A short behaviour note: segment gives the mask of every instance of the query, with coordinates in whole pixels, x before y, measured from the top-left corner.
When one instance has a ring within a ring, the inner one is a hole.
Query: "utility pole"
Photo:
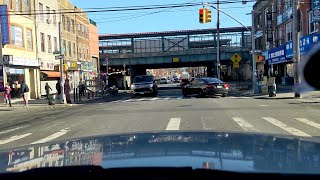
[[[252,9],[251,13],[252,19],[252,28],[251,32],[253,33],[251,33],[252,39],[252,88],[253,94],[258,94],[259,92],[258,93],[257,76],[256,63],[255,50],[256,52],[255,47],[255,31],[254,16],[254,12]]]
[[[2,40],[2,33],[1,29],[2,27],[2,23],[0,23],[0,68],[1,66],[0,70],[0,72],[1,70],[0,75],[4,76],[2,77],[3,79],[2,78],[3,82],[3,87],[0,87],[0,88],[4,88],[6,81],[7,78],[6,77],[5,79],[6,75],[5,67],[3,59],[2,47],[3,49]],[[0,92],[0,96],[3,97],[4,93],[5,92]],[[3,103],[4,99],[5,98],[1,98],[2,100],[1,99],[0,103]],[[0,18],[1,20],[1,16],[0,14]]]
[[[220,4],[219,0],[217,0],[217,64],[216,66],[217,78],[220,79],[220,28],[219,30],[220,26]]]
[[[64,75],[63,70],[64,72],[63,62],[63,58],[58,59],[60,60],[60,79],[61,87],[60,85],[61,89],[61,99],[65,105],[66,103],[67,105],[66,98],[64,90]],[[63,23],[62,18],[62,2],[61,0],[60,9],[60,14],[59,31],[59,43],[60,53],[58,54],[62,55],[62,45],[61,47],[62,41],[62,21]]]
[[[292,35],[293,33],[293,52],[294,70],[294,83],[295,85],[299,84],[300,81],[299,76],[299,72],[300,56],[298,51],[299,49],[299,40],[300,36],[298,32],[298,24],[300,23],[298,19],[298,0],[293,0],[293,21],[292,26],[293,24],[293,30]],[[300,92],[297,91],[297,89],[294,93],[294,97],[300,97]]]

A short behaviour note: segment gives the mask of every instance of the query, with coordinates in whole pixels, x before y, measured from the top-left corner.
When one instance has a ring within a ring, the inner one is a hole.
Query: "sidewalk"
[[[99,99],[111,97],[113,95],[108,95],[101,97],[102,96],[97,97],[93,97],[93,99],[91,95],[89,100],[88,97],[89,96],[83,96],[81,97],[81,101],[74,102],[74,96],[75,95],[71,94],[71,99],[72,103],[70,104],[63,104],[58,100],[59,101],[54,100],[55,105],[53,105],[50,107],[52,107],[56,106],[63,107],[74,106],[77,104],[82,104]],[[48,100],[45,98],[42,98],[38,99],[29,99],[29,103],[28,101],[29,106],[27,107],[49,107],[51,106],[49,105],[48,104]],[[24,107],[24,103],[22,98],[18,98],[16,99],[12,99],[12,106],[15,107]],[[125,94],[128,92],[120,90],[118,94]],[[0,108],[3,107],[5,107],[5,104],[0,104]]]
[[[237,96],[254,97],[252,98],[259,99],[300,99],[294,97],[294,86],[286,86],[278,85],[277,88],[277,96],[273,97],[269,97],[269,95],[267,94],[253,94],[252,89],[252,83],[250,82],[229,82],[230,88],[230,95]],[[301,99],[309,99],[316,100],[320,102],[320,91],[310,91],[306,92],[302,92],[300,98]],[[243,88],[244,87],[248,87],[245,89],[240,89],[237,87]]]

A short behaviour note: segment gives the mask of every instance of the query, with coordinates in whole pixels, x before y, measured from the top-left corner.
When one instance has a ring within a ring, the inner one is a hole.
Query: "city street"
[[[310,136],[316,137],[320,136],[320,109],[317,103],[307,103],[302,100],[292,99],[285,100],[277,99],[271,100],[261,99],[257,99],[250,97],[240,97],[230,96],[225,98],[217,97],[204,98],[188,97],[183,97],[181,93],[181,89],[171,88],[160,89],[158,97],[138,97],[132,98],[128,95],[123,95],[116,98],[100,99],[84,104],[65,107],[30,107],[11,110],[9,111],[0,111],[1,118],[0,123],[0,149],[9,149],[25,145],[70,139],[89,136],[135,132],[156,131],[172,131],[176,130],[187,131],[217,131],[251,133],[266,133],[290,135],[309,137]],[[163,86],[175,86],[177,83]]]

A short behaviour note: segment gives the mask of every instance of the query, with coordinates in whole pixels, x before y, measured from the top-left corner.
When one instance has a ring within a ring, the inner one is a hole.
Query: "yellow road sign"
[[[233,64],[233,68],[239,68],[240,66],[238,62],[236,63],[235,61]]]
[[[241,56],[237,54],[235,54],[231,57],[231,61],[235,63],[239,63],[241,60]]]

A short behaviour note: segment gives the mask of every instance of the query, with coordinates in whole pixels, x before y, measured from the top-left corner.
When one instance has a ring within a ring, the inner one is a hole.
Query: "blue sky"
[[[195,7],[187,7],[164,10],[155,9],[157,10],[132,11],[118,12],[109,12],[89,13],[89,18],[97,22],[100,34],[113,33],[149,32],[159,31],[178,30],[198,29],[207,28],[216,28],[216,18],[217,12],[211,8],[212,12],[212,23],[200,24],[198,20],[198,11],[200,6]],[[151,5],[170,4],[194,2],[202,2],[198,0],[124,0],[69,0],[76,6],[78,6],[86,10],[86,8],[98,8],[121,7],[141,5]],[[245,14],[251,12],[253,3],[242,4],[240,0],[231,0],[234,1],[239,1],[239,3],[225,4],[221,4],[220,9],[236,18],[244,24],[250,26],[251,24],[251,16]],[[225,15],[221,13],[221,27],[241,26],[239,24]],[[150,15],[146,15],[158,11],[162,12]],[[209,2],[216,2],[216,0],[211,1]]]

